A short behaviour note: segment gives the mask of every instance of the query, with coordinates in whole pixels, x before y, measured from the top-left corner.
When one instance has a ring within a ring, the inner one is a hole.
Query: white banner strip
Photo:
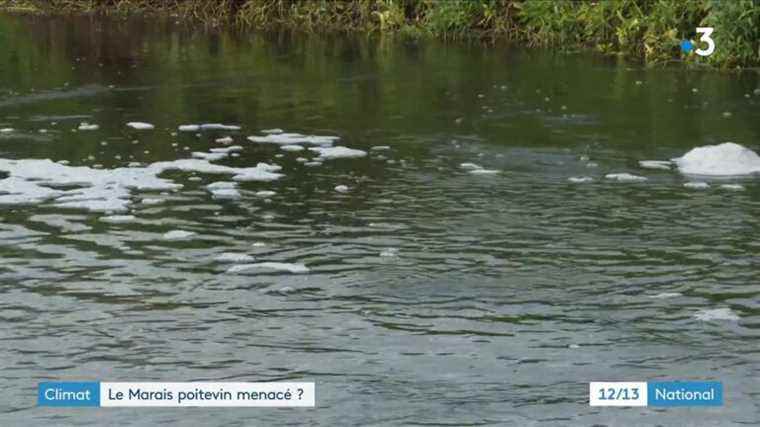
[[[648,398],[648,390],[646,382],[591,382],[589,385],[589,406],[647,406]]]
[[[133,382],[121,382],[115,383],[101,382],[100,387],[100,407],[315,407],[315,383],[291,382],[250,383],[234,382],[217,383],[205,382]]]

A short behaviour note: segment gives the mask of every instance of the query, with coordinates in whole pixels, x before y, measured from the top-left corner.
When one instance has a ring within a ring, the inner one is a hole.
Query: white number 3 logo
[[[707,49],[696,49],[695,53],[701,56],[709,56],[714,52],[715,48],[715,41],[709,36],[713,33],[714,29],[713,27],[697,27],[696,30],[697,33],[702,35],[699,40],[708,44]]]

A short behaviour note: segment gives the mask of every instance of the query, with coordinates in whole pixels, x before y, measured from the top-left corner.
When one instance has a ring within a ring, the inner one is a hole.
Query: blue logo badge
[[[693,43],[689,40],[683,40],[680,44],[681,49],[683,52],[687,54],[691,52],[694,48],[694,47]]]

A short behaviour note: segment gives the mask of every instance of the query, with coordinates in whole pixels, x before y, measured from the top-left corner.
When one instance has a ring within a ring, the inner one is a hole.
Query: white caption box
[[[590,406],[616,406],[620,407],[633,406],[647,406],[648,400],[646,382],[589,382],[589,402]]]
[[[135,383],[125,382],[114,383],[100,382],[100,407],[315,407],[315,383],[288,382],[250,383],[232,382],[226,383],[194,382],[175,383],[171,382],[161,382]]]

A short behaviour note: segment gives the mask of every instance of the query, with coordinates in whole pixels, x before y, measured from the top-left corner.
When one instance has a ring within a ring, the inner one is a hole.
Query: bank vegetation
[[[372,34],[389,34],[412,39],[431,37],[448,40],[475,40],[487,42],[506,40],[530,46],[568,50],[591,49],[607,54],[614,54],[642,60],[649,64],[660,64],[672,61],[681,61],[725,67],[754,67],[760,65],[760,0],[400,0],[348,0],[342,1],[320,0],[0,0],[0,7],[28,13],[100,13],[120,15],[141,14],[160,14],[179,19],[194,20],[213,28],[233,25],[244,29],[263,30],[290,30],[319,33],[332,32],[348,32]],[[704,26],[714,27],[715,53],[706,59],[680,50],[681,41],[689,38],[696,42],[695,29]]]

